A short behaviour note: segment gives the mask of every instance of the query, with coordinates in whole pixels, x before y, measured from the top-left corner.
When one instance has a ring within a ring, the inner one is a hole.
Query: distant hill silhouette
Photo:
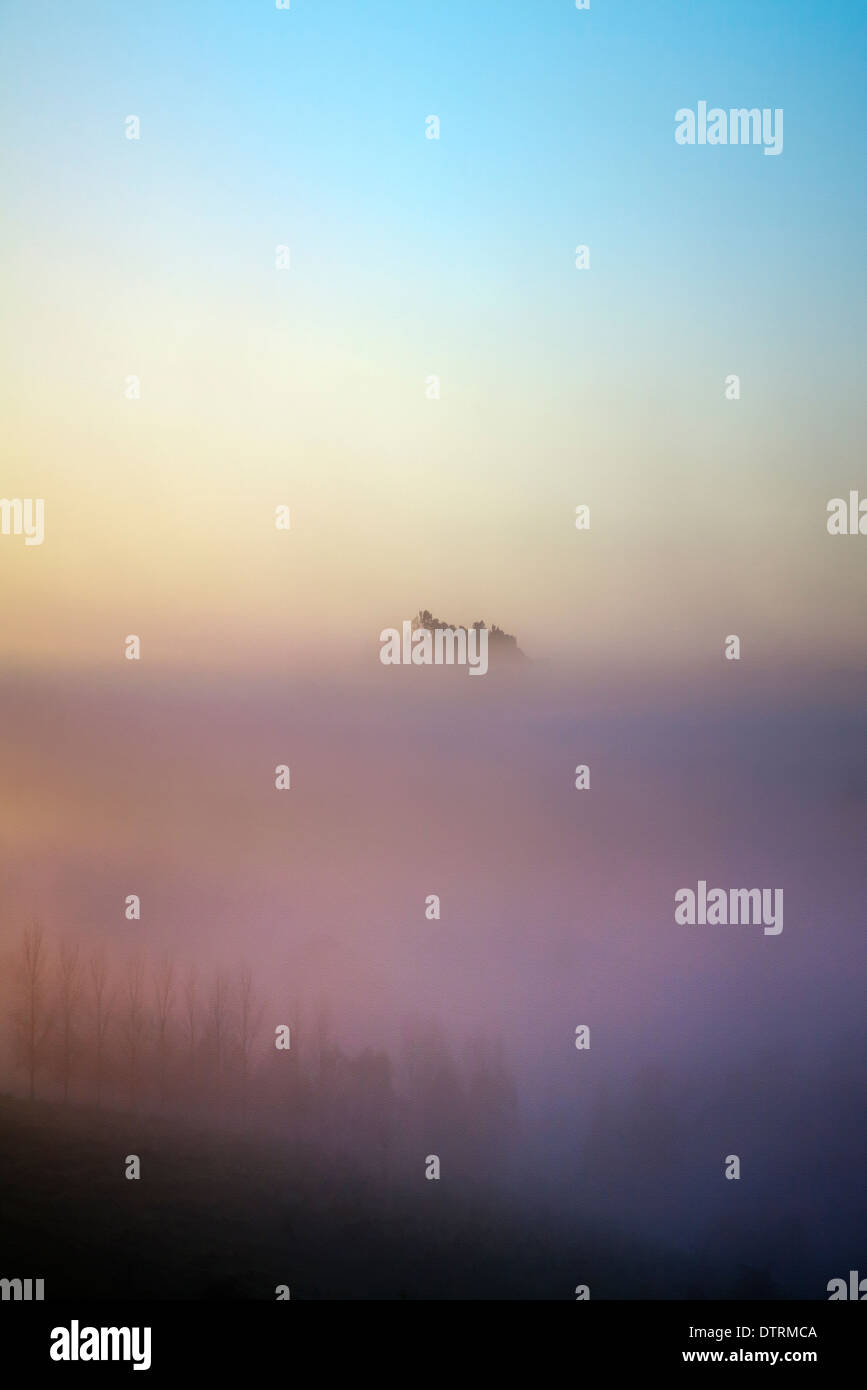
[[[487,629],[489,657],[496,659],[503,658],[524,661],[529,660],[518,646],[516,637],[506,632],[495,624],[489,628],[483,619],[470,624],[472,629]],[[413,630],[426,629],[433,632],[439,629],[450,629],[454,631],[470,631],[465,625],[448,622],[432,615],[430,610],[420,610],[413,622]]]

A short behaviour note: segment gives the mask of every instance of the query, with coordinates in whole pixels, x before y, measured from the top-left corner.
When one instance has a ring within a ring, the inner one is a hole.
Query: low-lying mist
[[[214,689],[172,681],[5,680],[6,778],[2,896],[2,1086],[13,1097],[49,1106],[52,1124],[118,1123],[131,1151],[150,1123],[181,1143],[191,1127],[220,1143],[303,1147],[310,1172],[356,1174],[358,1213],[373,1215],[398,1192],[410,1211],[443,1190],[485,1216],[483,1230],[516,1231],[502,1258],[520,1260],[518,1226],[546,1233],[529,1289],[550,1297],[545,1250],[582,1281],[582,1242],[601,1254],[607,1296],[692,1296],[735,1291],[823,1298],[826,1280],[858,1263],[853,1234],[864,1219],[866,1132],[860,1088],[866,1028],[855,965],[863,956],[867,758],[862,716],[838,700],[746,699],[643,708],[582,697],[580,682],[534,666],[468,681],[466,671],[382,669],[351,686],[301,679],[294,688],[239,682]],[[756,925],[677,925],[674,894],[703,880],[709,887],[784,890],[784,930],[773,937]],[[740,1157],[740,1181],[724,1178],[729,1155]],[[439,1182],[425,1177],[431,1155],[440,1160]]]

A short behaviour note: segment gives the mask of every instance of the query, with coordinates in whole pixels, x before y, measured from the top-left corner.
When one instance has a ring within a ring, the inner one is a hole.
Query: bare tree
[[[129,960],[127,967],[123,1022],[123,1032],[127,1062],[127,1070],[130,1102],[135,1106],[139,1089],[139,1070],[147,1023],[145,1011],[145,969],[143,959],[138,954]]]
[[[90,984],[93,1018],[93,1033],[95,1076],[97,1106],[101,1103],[104,1066],[104,1054],[111,1009],[111,1002],[104,949],[100,947],[94,950],[90,959]]]
[[[22,950],[20,968],[23,998],[18,1017],[18,1035],[23,1061],[28,1073],[30,1101],[35,1100],[35,1077],[44,1055],[44,1048],[51,1020],[45,1009],[45,992],[46,958],[41,924],[34,921],[22,932]]]
[[[156,1011],[160,1097],[161,1101],[165,1102],[167,1040],[169,1019],[174,993],[174,963],[165,955],[154,970],[154,991]]]
[[[58,1054],[59,1072],[62,1081],[64,1102],[68,1101],[73,1055],[77,1042],[75,1016],[80,990],[79,967],[79,948],[77,943],[65,941],[60,944],[58,967]]]
[[[209,1002],[209,1020],[214,1049],[214,1062],[218,1091],[221,1090],[230,1022],[230,996],[227,975],[219,969],[215,973],[212,983]]]
[[[199,1018],[198,981],[196,967],[192,964],[187,971],[184,983],[184,1025],[188,1048],[189,1070],[190,1082],[195,1082],[197,1070],[197,1049],[199,1041]]]
[[[262,1016],[262,1005],[257,999],[250,966],[245,963],[240,966],[238,989],[238,1021],[237,1026],[240,1060],[243,1105],[247,1106],[250,1051],[261,1026]]]

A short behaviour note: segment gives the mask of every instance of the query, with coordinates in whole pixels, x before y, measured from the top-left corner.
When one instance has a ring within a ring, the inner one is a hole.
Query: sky
[[[859,542],[827,537],[826,502],[866,483],[863,464],[863,138],[858,108],[865,16],[856,4],[593,4],[588,12],[563,3],[304,3],[280,10],[260,4],[3,6],[6,318],[2,385],[7,425],[3,496],[45,497],[47,537],[40,549],[3,538],[4,658],[17,669],[115,667],[127,632],[141,634],[154,667],[256,673],[284,664],[319,668],[375,654],[379,632],[425,607],[461,623],[483,618],[516,633],[528,654],[634,680],[715,670],[724,635],[743,630],[756,662],[781,679],[808,647],[824,673],[863,671],[865,603]],[[676,145],[674,111],[698,103],[784,109],[784,152]],[[291,506],[291,532],[274,531],[276,505]],[[575,531],[576,505],[591,506],[591,530]],[[740,375],[741,399],[724,398],[728,374]],[[576,246],[590,247],[590,269],[575,269]],[[127,115],[139,116],[141,139],[125,138]],[[440,117],[440,139],[424,138],[428,115]],[[130,375],[140,377],[140,400],[124,398]],[[289,246],[289,269],[275,268],[276,247]],[[440,399],[426,398],[429,376],[439,377]]]

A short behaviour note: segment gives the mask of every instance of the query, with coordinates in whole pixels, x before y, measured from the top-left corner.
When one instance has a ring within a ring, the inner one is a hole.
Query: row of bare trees
[[[265,1008],[249,964],[205,973],[193,966],[183,970],[167,955],[149,964],[139,953],[111,963],[101,945],[86,951],[68,939],[51,948],[35,922],[21,933],[13,1007],[18,1062],[25,1072],[28,1096],[105,1106],[234,1117],[267,1125],[291,1123],[295,1130],[334,1144],[346,1133],[387,1159],[398,1128],[432,1140],[445,1129],[465,1140],[499,1141],[514,1125],[517,1100],[514,1080],[497,1045],[477,1037],[460,1063],[436,1023],[416,1021],[405,1026],[402,1047],[403,1094],[398,1094],[394,1066],[386,1051],[368,1048],[351,1057],[333,1040],[324,1004],[308,1027],[286,1016],[272,1022],[291,1025],[291,1047],[286,1052],[275,1048],[275,1027],[264,1028]]]
[[[135,1106],[145,1093],[165,1105],[182,1069],[198,1085],[207,1072],[221,1084],[231,1073],[244,1091],[249,1081],[252,1048],[261,1026],[262,1014],[249,965],[239,966],[233,983],[225,970],[216,970],[209,982],[202,981],[194,965],[181,977],[175,963],[166,955],[150,966],[141,954],[132,955],[112,972],[103,946],[84,954],[77,942],[64,940],[50,953],[41,927],[35,922],[22,931],[13,1009],[18,1059],[26,1073],[29,1099],[36,1098],[38,1078],[62,1093],[65,1102],[75,1095],[101,1103],[107,1089],[115,1101],[122,1097]]]

